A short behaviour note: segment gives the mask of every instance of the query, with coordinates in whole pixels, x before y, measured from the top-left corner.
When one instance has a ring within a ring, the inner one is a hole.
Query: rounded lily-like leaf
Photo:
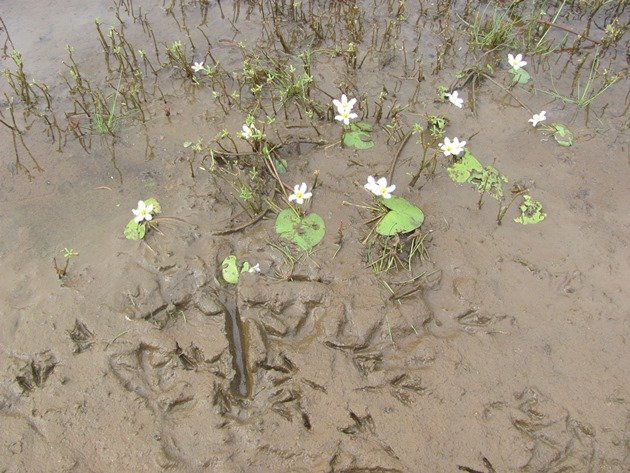
[[[391,236],[400,233],[408,233],[420,227],[424,220],[424,214],[420,209],[402,198],[393,196],[389,199],[381,199],[381,203],[390,210],[380,221],[376,228],[376,232],[384,236]]]
[[[124,234],[127,239],[132,240],[140,240],[144,237],[146,232],[146,228],[144,223],[139,223],[132,219],[127,225],[124,230]]]
[[[462,183],[468,182],[475,173],[483,173],[484,169],[480,162],[477,160],[475,156],[466,149],[462,158],[456,160],[452,165],[447,168],[448,173],[453,182]]]
[[[235,255],[229,255],[223,260],[222,265],[222,274],[223,278],[227,283],[232,284],[237,284],[240,277],[240,273],[237,266],[237,260]]]
[[[516,70],[513,69],[510,71],[513,75],[513,83],[526,84],[531,78],[530,74],[525,70],[521,68]]]
[[[325,234],[325,224],[322,218],[317,214],[311,213],[303,217],[298,216],[292,209],[285,209],[278,214],[275,226],[276,233],[282,238],[291,241],[303,250],[308,251],[319,243],[323,238]]]
[[[144,200],[145,205],[148,206],[151,204],[153,205],[153,209],[152,214],[157,214],[161,213],[161,209],[160,205],[156,199],[154,198],[151,198]]]
[[[374,143],[370,134],[369,133],[372,129],[371,125],[363,122],[355,124],[350,124],[348,128],[344,133],[343,140],[344,145],[348,147],[353,147],[357,149],[368,149],[373,147]]]
[[[554,138],[560,146],[566,147],[570,147],[573,142],[573,136],[572,132],[563,125],[558,123],[554,123],[553,125],[554,131],[554,135],[553,133]]]

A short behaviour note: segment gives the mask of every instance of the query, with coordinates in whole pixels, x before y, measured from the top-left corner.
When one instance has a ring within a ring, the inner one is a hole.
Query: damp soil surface
[[[628,337],[630,310],[630,160],[628,144],[628,8],[626,2],[487,2],[183,1],[81,1],[3,0],[0,6],[1,89],[0,134],[0,470],[8,472],[520,472],[619,472],[630,471],[630,383]],[[371,234],[374,201],[363,185],[369,176],[386,176],[399,195],[423,210],[423,227],[385,246]],[[478,191],[479,183],[456,184],[449,176],[449,162],[428,130],[427,116],[446,118],[445,137],[459,137],[484,166],[491,165],[507,178],[501,199]],[[303,182],[314,192],[304,208],[321,216],[327,228],[323,241],[307,253],[275,235],[274,221],[295,184]],[[342,128],[331,102],[343,93],[356,99],[357,120],[372,125],[373,148],[341,147]],[[162,211],[143,241],[128,241],[122,232],[139,200],[157,198]],[[228,254],[260,267],[231,286],[222,279],[221,263]],[[528,226],[515,222],[524,194],[542,203],[545,220]],[[265,135],[270,157],[239,135],[249,114]],[[507,54],[523,53],[530,81],[513,86]],[[572,146],[560,146],[547,126],[561,122],[573,135]],[[465,98],[462,109],[439,97],[439,85]],[[395,253],[413,238],[423,243],[413,256]],[[548,119],[534,128],[527,120],[544,109]],[[426,168],[410,187],[426,148]],[[499,226],[496,214],[514,198]],[[202,61],[207,70],[195,72],[189,66]],[[416,122],[426,130],[409,136]]]

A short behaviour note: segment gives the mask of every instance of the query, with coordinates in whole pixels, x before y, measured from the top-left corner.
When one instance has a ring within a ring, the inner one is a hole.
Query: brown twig
[[[593,43],[597,44],[601,44],[601,42],[597,40],[592,39],[567,27],[546,21],[544,20],[538,19],[537,21],[538,23],[546,25],[550,27],[554,27],[575,35],[579,37],[587,40]]]
[[[242,230],[260,221],[267,213],[270,209],[270,205],[265,208],[259,214],[250,221],[236,227],[234,227],[221,231],[213,232],[212,235],[219,236],[231,234]],[[270,197],[268,200],[272,201],[275,195],[275,188],[274,188]]]
[[[414,131],[410,130],[403,139],[391,163],[388,175],[388,182],[391,184],[396,165],[400,155],[403,149],[412,135]]]

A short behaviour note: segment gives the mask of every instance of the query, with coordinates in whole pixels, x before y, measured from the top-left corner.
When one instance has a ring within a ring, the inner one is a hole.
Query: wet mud
[[[171,1],[51,2],[7,0],[0,7],[0,57],[5,75],[0,83],[0,254],[3,264],[0,287],[0,468],[1,472],[476,472],[625,472],[630,470],[630,375],[627,344],[630,313],[628,86],[629,9],[625,2],[485,2]],[[426,145],[431,115],[446,118],[446,136],[464,138],[479,159],[508,177],[501,203],[470,185],[453,183],[437,140],[426,150],[412,126],[421,124]],[[387,176],[399,195],[423,209],[423,227],[380,248],[367,238],[374,218],[364,184],[369,176]],[[307,182],[314,195],[305,208],[322,216],[327,234],[307,253],[277,236],[273,222],[295,183]],[[331,102],[343,93],[357,98],[358,120],[371,124],[372,149],[341,147],[341,128]],[[161,203],[155,226],[141,241],[130,241],[122,234],[138,201],[152,197]],[[517,224],[520,191],[524,189],[543,204],[546,219],[534,225]],[[547,123],[563,123],[573,134],[572,146],[564,146],[527,119],[546,109]],[[266,133],[271,157],[238,136],[249,114]],[[220,263],[230,254],[261,269],[242,273],[236,286],[224,282]],[[523,53],[531,82],[513,85],[506,54]],[[462,110],[438,97],[439,85],[465,98]],[[412,255],[405,246],[416,236],[423,245]],[[195,72],[189,67],[202,60],[210,72]],[[393,268],[378,273],[379,261],[391,261]],[[499,225],[497,213],[514,199]],[[492,33],[493,20],[506,30]]]

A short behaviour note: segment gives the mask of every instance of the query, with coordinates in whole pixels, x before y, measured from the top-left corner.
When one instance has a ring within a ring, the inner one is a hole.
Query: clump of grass
[[[424,244],[429,233],[422,234],[419,229],[409,234],[398,234],[391,236],[374,235],[369,242],[367,255],[368,257],[368,264],[376,274],[387,272],[391,270],[406,270],[410,271],[414,260],[424,261],[428,255]]]
[[[121,73],[112,101],[110,109],[107,111],[107,115],[105,115],[101,101],[95,99],[95,109],[92,115],[92,126],[93,130],[100,134],[113,134],[119,123],[120,118],[116,113],[116,106],[122,77],[122,73]]]
[[[610,87],[616,83],[620,78],[620,74],[611,74],[607,69],[601,74],[604,79],[599,89],[595,90],[595,81],[599,73],[599,57],[595,57],[592,61],[587,81],[583,88],[580,87],[580,83],[576,75],[574,82],[576,85],[576,93],[570,96],[560,94],[554,87],[554,91],[542,91],[560,100],[566,104],[572,104],[580,108],[584,108],[588,107]]]
[[[496,7],[491,15],[487,15],[486,10],[476,13],[471,23],[465,22],[470,30],[470,43],[473,47],[484,50],[492,50],[497,48],[510,46],[514,43],[515,33],[515,28],[514,21],[508,16],[507,12],[502,12]]]

